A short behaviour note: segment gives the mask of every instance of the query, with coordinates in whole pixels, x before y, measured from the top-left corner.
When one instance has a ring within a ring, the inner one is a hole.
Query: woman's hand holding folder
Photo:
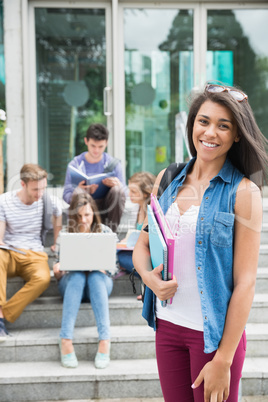
[[[177,279],[176,279],[175,275],[173,275],[173,279],[168,281],[163,281],[162,276],[163,264],[160,264],[160,265],[152,270],[144,272],[143,271],[142,277],[143,281],[154,293],[161,301],[167,300],[173,297],[174,297],[178,287]]]

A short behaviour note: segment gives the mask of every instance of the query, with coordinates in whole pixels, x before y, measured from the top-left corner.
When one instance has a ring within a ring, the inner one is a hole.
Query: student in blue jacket
[[[237,402],[239,385],[245,356],[246,345],[245,328],[254,294],[259,251],[262,216],[261,188],[268,160],[265,150],[265,140],[256,123],[246,94],[236,88],[208,84],[203,92],[195,97],[190,108],[187,124],[187,133],[192,159],[167,187],[159,201],[176,239],[174,278],[164,283],[161,278],[162,264],[152,271],[148,242],[148,234],[143,229],[133,252],[133,263],[146,285],[153,293],[153,302],[149,304],[145,294],[143,314],[156,329],[156,354],[161,385],[165,402],[219,402],[224,401]],[[173,303],[164,308],[160,305],[161,301],[173,297]],[[159,186],[163,170],[155,181]]]
[[[75,156],[73,160],[68,164],[64,185],[63,198],[66,203],[70,204],[73,194],[84,192],[90,194],[95,199],[102,223],[110,227],[116,233],[122,215],[124,210],[126,196],[125,193],[125,182],[123,175],[121,163],[105,151],[108,144],[109,135],[109,131],[104,125],[95,123],[90,125],[86,133],[84,140],[87,150],[79,155]],[[72,166],[88,176],[99,174],[109,171],[113,176],[105,178],[102,182],[110,189],[104,198],[95,198],[94,194],[97,190],[98,186],[97,184],[86,185],[83,179],[76,188],[72,184],[69,166]]]

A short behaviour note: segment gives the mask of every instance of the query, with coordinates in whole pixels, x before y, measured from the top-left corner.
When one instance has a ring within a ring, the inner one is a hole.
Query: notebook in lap
[[[117,235],[114,233],[61,233],[60,238],[60,270],[65,271],[79,271],[106,270],[114,273],[116,269],[116,251]]]

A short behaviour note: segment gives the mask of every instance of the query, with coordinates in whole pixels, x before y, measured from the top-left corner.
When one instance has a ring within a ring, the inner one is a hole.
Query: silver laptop
[[[116,269],[116,251],[117,235],[114,233],[66,233],[62,232],[60,236],[60,270],[66,271],[99,270],[107,270],[114,273]]]

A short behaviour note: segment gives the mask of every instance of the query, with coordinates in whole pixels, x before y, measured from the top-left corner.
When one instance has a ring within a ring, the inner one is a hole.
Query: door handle
[[[113,113],[108,110],[108,95],[109,93],[112,89],[112,87],[108,86],[104,88],[103,93],[103,111],[105,116],[111,116],[112,114]]]

